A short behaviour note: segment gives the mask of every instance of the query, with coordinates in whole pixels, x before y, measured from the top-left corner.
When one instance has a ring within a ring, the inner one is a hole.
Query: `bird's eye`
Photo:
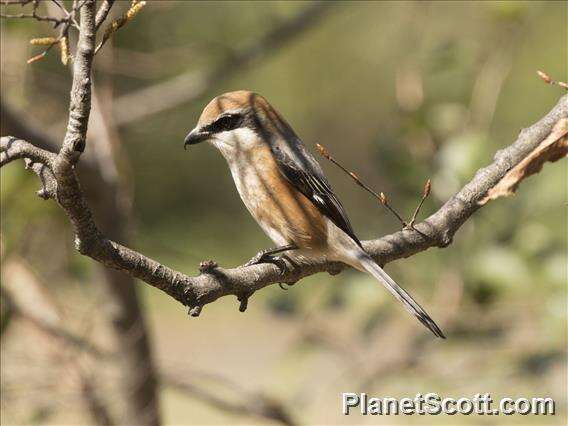
[[[214,123],[215,130],[219,132],[232,130],[238,127],[241,121],[241,116],[238,114],[229,114],[221,117]]]

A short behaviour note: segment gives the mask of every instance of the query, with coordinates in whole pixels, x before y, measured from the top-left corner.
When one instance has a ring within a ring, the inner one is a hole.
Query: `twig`
[[[358,376],[359,389],[369,389],[379,380],[385,380],[389,375],[410,367],[422,359],[423,349],[428,342],[416,327],[412,327],[410,323],[402,323],[393,319],[381,325],[374,333],[367,337],[369,342],[374,342],[365,348],[364,354],[357,364],[343,372],[351,377]],[[463,283],[459,275],[454,272],[448,272],[436,283],[433,299],[438,301],[446,308],[441,310],[439,321],[447,324],[446,328],[450,328],[462,312]],[[388,342],[398,341],[400,345],[393,345]],[[353,367],[360,372],[355,372]]]
[[[103,1],[97,12],[95,20],[95,26],[96,30],[98,30],[102,24],[104,22],[110,11],[115,2],[115,0],[103,0]]]
[[[296,425],[290,414],[282,404],[275,400],[262,394],[249,394],[242,389],[238,389],[238,393],[242,397],[242,401],[231,401],[217,395],[217,393],[211,392],[187,380],[182,379],[179,374],[173,374],[166,372],[162,372],[161,377],[161,381],[165,385],[184,392],[219,410],[238,415],[244,415],[258,417],[274,421],[284,425],[291,426]]]
[[[79,366],[76,366],[81,389],[81,393],[82,395],[88,410],[96,424],[103,426],[112,426],[114,423],[108,409],[97,393],[90,376],[89,378],[86,373],[82,371]]]
[[[34,19],[40,21],[52,22],[57,26],[61,24],[67,20],[64,18],[56,18],[48,16],[39,15],[35,13],[28,14],[30,13],[10,14],[0,14],[0,18],[13,19]]]
[[[51,49],[51,48],[57,44],[61,41],[62,36],[56,38],[50,37],[38,38],[34,38],[30,40],[30,44],[37,45],[47,45],[46,49],[38,55],[33,56],[25,62],[30,64],[40,60],[44,58]]]
[[[422,197],[411,218],[409,222],[408,223],[408,228],[414,229],[414,225],[418,214],[423,205],[424,202],[428,197],[431,191],[431,182],[429,178],[425,183],[422,195]]]
[[[39,330],[60,342],[62,342],[78,351],[87,353],[98,359],[107,358],[110,354],[92,342],[68,328],[59,316],[60,309],[46,290],[46,288],[17,256],[12,256],[2,262],[7,278],[0,288],[2,295],[10,301],[10,305],[15,315],[27,321]]]
[[[146,4],[146,1],[133,0],[129,9],[122,16],[110,23],[104,31],[102,39],[98,45],[95,50],[95,54],[97,53],[111,36],[114,33],[123,26],[132,20],[141,10]],[[109,8],[110,11],[110,5]]]
[[[45,284],[35,276],[25,263],[13,255],[4,262],[7,277],[0,288],[0,292],[6,299],[15,314],[32,325],[39,331],[53,341],[56,351],[60,352],[64,349],[68,349],[72,352],[64,361],[70,373],[76,375],[81,387],[81,393],[88,409],[98,425],[109,425],[113,423],[106,406],[99,397],[94,386],[91,376],[86,373],[81,365],[81,359],[79,355],[84,353],[92,356],[95,360],[108,361],[110,354],[99,349],[88,337],[70,331],[67,326],[69,322],[58,305]],[[92,372],[92,365],[88,370]]]
[[[80,7],[75,2],[71,13],[65,7],[56,0],[51,1],[67,15],[63,18],[57,18],[50,16],[43,16],[36,13],[40,3],[36,0],[29,0],[31,1],[2,3],[4,5],[8,5],[19,4],[23,6],[33,1],[33,6],[32,13],[23,13],[10,15],[8,14],[0,14],[4,18],[16,18],[14,19],[31,18],[40,21],[46,21],[53,22],[55,27],[63,25],[57,38],[47,37],[31,39],[29,44],[36,45],[46,45],[47,47],[43,52],[32,57],[27,60],[28,65],[44,58],[54,45],[59,45],[61,53],[61,61],[66,66],[70,58],[68,42],[68,35],[70,26],[73,25],[77,28],[80,28],[75,20],[75,13]]]
[[[66,22],[67,22],[71,19],[68,12],[61,5],[54,1],[58,6],[64,10],[67,15],[67,18],[57,18],[50,16],[39,15],[37,12],[39,5],[39,0],[23,0],[9,1],[3,0],[1,5],[7,6],[19,4],[23,7],[29,3],[33,2],[33,6],[32,13],[6,14],[0,14],[0,17],[8,19],[34,19],[38,21],[52,22],[55,28],[56,27]]]
[[[77,11],[84,5],[84,1],[81,5],[76,1],[78,0],[74,0],[73,3],[71,12],[68,11],[64,6],[59,3],[59,0],[52,0],[56,5],[60,7],[61,10],[65,13],[67,18],[77,30],[80,30],[80,27],[78,23],[75,18],[76,16]]]
[[[50,1],[54,4],[67,15],[69,15],[69,13],[65,7],[58,1],[60,0],[52,0]]]
[[[361,180],[355,173],[348,170],[330,155],[329,151],[319,143],[316,146],[320,154],[325,158],[330,161],[351,177],[356,183],[370,193],[381,202],[381,204],[388,208],[396,217],[400,221],[403,226],[406,226],[406,223],[398,213],[389,205],[388,200],[384,193],[382,191],[380,194],[376,192]]]
[[[34,0],[1,0],[0,3],[0,4],[4,6],[15,5],[19,5],[23,6],[27,4],[32,2]]]
[[[414,225],[417,215],[423,204],[423,203],[430,193],[430,179],[426,182],[421,200],[409,222],[406,222],[389,203],[387,196],[382,192],[378,193],[366,184],[353,172],[348,170],[332,156],[327,149],[320,144],[315,144],[320,154],[325,158],[330,161],[351,177],[356,183],[374,196],[384,206],[399,220],[402,225],[403,229],[410,229],[415,230]]]
[[[553,85],[557,85],[567,90],[568,90],[568,83],[560,81],[555,81],[546,73],[542,71],[538,70],[537,74],[545,83]]]

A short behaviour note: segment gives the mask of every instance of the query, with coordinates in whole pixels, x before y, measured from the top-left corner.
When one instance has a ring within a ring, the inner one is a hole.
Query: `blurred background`
[[[566,424],[567,278],[566,163],[546,165],[541,173],[523,183],[516,196],[490,203],[462,226],[450,248],[433,249],[386,266],[387,271],[422,303],[446,332],[447,341],[434,340],[375,281],[355,271],[311,276],[285,291],[274,285],[255,294],[246,313],[239,313],[236,298],[227,297],[205,307],[199,318],[189,318],[181,305],[155,288],[106,269],[74,251],[72,229],[57,204],[37,198],[38,178],[17,162],[1,169],[2,308],[1,313],[1,422],[5,424],[157,424],[199,424]],[[433,190],[422,211],[422,218],[434,212],[500,150],[514,141],[520,129],[535,122],[553,107],[563,92],[545,84],[534,73],[540,68],[558,80],[567,78],[566,2],[385,2],[315,3],[293,2],[188,2],[152,1],[107,43],[95,60],[93,108],[86,154],[77,168],[102,232],[184,273],[197,274],[200,260],[213,259],[226,268],[241,265],[261,249],[272,245],[242,205],[223,159],[215,149],[202,145],[183,151],[183,140],[209,99],[229,90],[248,89],[264,95],[288,120],[311,150],[319,142],[376,190],[385,192],[402,216],[410,216],[429,177]],[[54,48],[43,60],[27,65],[25,60],[42,51],[28,40],[56,34],[49,24],[27,20],[1,20],[2,135],[12,134],[46,146],[58,147],[65,132],[71,77]],[[451,398],[490,392],[494,397],[551,397],[556,400],[557,416],[342,417],[340,392],[362,392],[377,396],[405,397],[432,391]],[[397,220],[332,164],[319,160],[347,210],[361,239],[372,239],[401,229]],[[128,9],[128,2],[117,2],[110,15],[115,18]],[[61,13],[53,2],[42,2],[44,13]]]

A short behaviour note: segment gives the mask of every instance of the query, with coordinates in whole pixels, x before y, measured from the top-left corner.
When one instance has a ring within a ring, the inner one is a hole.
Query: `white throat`
[[[219,133],[211,140],[211,144],[219,150],[229,164],[230,166],[236,161],[242,160],[244,156],[246,156],[248,151],[258,146],[263,142],[258,135],[251,128],[243,127],[233,130]]]

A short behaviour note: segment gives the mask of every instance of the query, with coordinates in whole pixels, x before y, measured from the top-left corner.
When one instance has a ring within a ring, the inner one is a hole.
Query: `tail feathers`
[[[369,273],[386,287],[404,306],[414,316],[436,336],[445,339],[443,332],[433,320],[417,302],[402,288],[378,265],[370,257],[365,254],[364,256],[359,256],[358,259],[360,262],[361,267]]]

